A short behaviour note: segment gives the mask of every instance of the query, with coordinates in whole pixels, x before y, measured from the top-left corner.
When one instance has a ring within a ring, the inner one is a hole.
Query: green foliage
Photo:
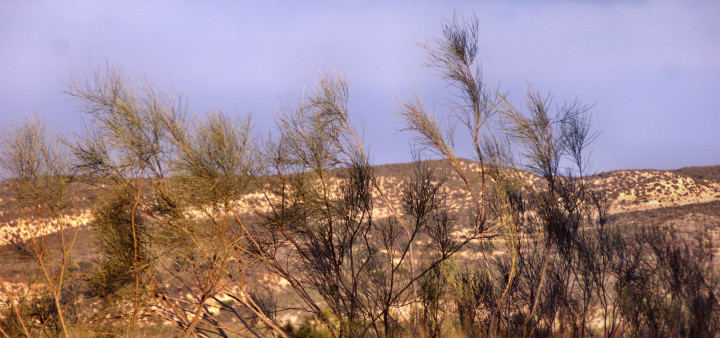
[[[220,113],[207,114],[207,120],[198,124],[190,135],[181,134],[188,132],[189,126],[175,126],[171,129],[174,143],[177,148],[177,158],[173,163],[173,168],[177,178],[178,189],[182,190],[183,195],[189,205],[215,205],[236,200],[247,190],[248,183],[248,173],[252,171],[250,160],[251,153],[249,136],[250,120],[240,121],[237,125],[226,116]]]
[[[63,331],[59,316],[53,296],[49,293],[40,293],[42,294],[32,296],[27,294],[19,295],[14,300],[15,304],[8,304],[0,314],[0,327],[4,333],[11,337],[24,336],[26,328],[31,335],[56,337],[61,335]]]
[[[305,321],[297,327],[290,323],[285,324],[282,329],[287,336],[295,338],[326,338],[333,337],[330,331],[315,323],[309,321]]]
[[[138,273],[149,266],[149,257],[147,249],[148,241],[148,232],[145,222],[136,207],[136,200],[132,193],[122,189],[115,191],[111,191],[99,201],[94,210],[92,226],[96,235],[97,247],[102,258],[98,263],[98,269],[88,280],[92,292],[96,295],[103,298],[114,294],[124,286],[132,283]]]
[[[480,334],[480,329],[482,323],[477,323],[478,311],[487,310],[494,296],[492,282],[485,271],[470,266],[459,267],[455,265],[446,265],[445,276],[447,282],[450,296],[455,305],[459,325],[463,332],[469,336],[474,336]]]
[[[60,147],[53,141],[47,138],[44,124],[36,117],[26,118],[22,126],[12,126],[3,130],[3,134],[0,140],[0,168],[4,171],[19,207],[26,209],[34,216],[41,216],[60,212],[67,203],[64,194],[67,188],[68,180],[66,162]]]

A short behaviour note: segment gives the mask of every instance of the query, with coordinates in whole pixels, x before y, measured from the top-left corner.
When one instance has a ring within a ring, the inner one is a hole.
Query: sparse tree
[[[69,254],[74,245],[77,232],[67,239],[65,230],[70,227],[61,217],[72,204],[72,197],[66,193],[70,179],[64,154],[58,140],[49,138],[46,134],[44,124],[36,117],[26,117],[23,124],[5,129],[0,140],[0,166],[4,171],[19,212],[27,220],[40,224],[58,224],[59,231],[54,235],[58,237],[59,246],[49,247],[45,241],[45,237],[32,234],[29,239],[20,237],[14,239],[13,244],[23,253],[28,255],[40,266],[47,289],[43,289],[37,299],[17,297],[1,283],[0,290],[9,301],[8,306],[12,313],[8,313],[11,331],[13,326],[18,331],[12,334],[23,334],[27,336],[41,334],[68,336],[68,311],[73,306],[71,297],[65,296],[66,282],[72,278],[69,271],[72,265]],[[41,236],[44,229],[38,229]]]

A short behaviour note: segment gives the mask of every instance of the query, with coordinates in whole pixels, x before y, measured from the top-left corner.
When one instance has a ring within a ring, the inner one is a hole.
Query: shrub
[[[128,84],[120,71],[110,66],[83,81],[73,83],[67,92],[80,101],[89,118],[87,130],[67,145],[72,157],[70,172],[62,153],[46,142],[41,126],[35,120],[6,134],[0,163],[8,171],[20,205],[31,214],[60,214],[71,177],[100,191],[93,209],[94,264],[75,270],[68,254],[75,242],[61,239],[60,255],[52,260],[35,240],[30,248],[17,242],[18,250],[32,251],[45,275],[49,290],[33,305],[21,298],[10,304],[0,324],[6,335],[30,334],[68,335],[68,327],[106,327],[108,331],[136,335],[142,319],[163,320],[186,335],[325,336],[479,336],[614,335],[709,336],[718,331],[718,278],[707,228],[689,237],[671,229],[641,226],[630,232],[622,216],[608,217],[608,200],[590,185],[585,147],[594,139],[586,107],[575,101],[552,110],[550,97],[529,88],[525,110],[514,105],[506,94],[487,89],[476,61],[479,52],[477,19],[456,18],[443,24],[441,39],[426,44],[430,65],[448,84],[454,99],[450,110],[470,139],[478,170],[468,168],[454,149],[454,128],[447,127],[419,96],[400,100],[398,113],[416,142],[413,169],[398,188],[399,203],[393,203],[350,120],[347,83],[340,74],[323,74],[307,97],[279,112],[275,138],[253,138],[250,118],[234,119],[219,111],[200,117],[190,116],[178,96]],[[456,213],[448,205],[448,175],[423,159],[428,155],[441,158],[471,201],[468,213]],[[281,322],[281,315],[293,310],[313,318],[298,326]],[[261,284],[266,280],[279,280],[289,287],[278,293]],[[91,304],[95,314],[78,306],[79,301]],[[264,201],[249,201],[250,192]],[[647,199],[644,189],[638,192],[639,200]]]

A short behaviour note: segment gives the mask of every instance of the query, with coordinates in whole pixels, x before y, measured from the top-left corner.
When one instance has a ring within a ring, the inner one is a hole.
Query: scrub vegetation
[[[112,65],[70,84],[67,93],[81,103],[87,118],[84,132],[69,139],[51,139],[37,118],[5,131],[0,157],[17,210],[27,217],[56,219],[63,232],[10,244],[17,255],[34,267],[16,272],[27,277],[25,289],[1,283],[0,332],[3,336],[133,336],[137,335],[342,337],[357,336],[713,336],[720,332],[719,277],[708,227],[679,228],[627,221],[632,215],[608,216],[608,199],[588,183],[587,145],[593,140],[587,106],[574,102],[556,107],[549,97],[529,88],[525,107],[516,106],[505,93],[487,88],[476,60],[479,53],[477,20],[457,18],[442,25],[442,37],[426,44],[429,68],[447,82],[451,107],[447,115],[430,110],[421,96],[399,97],[397,113],[405,123],[399,128],[415,139],[413,171],[391,192],[380,180],[348,112],[348,86],[341,74],[323,74],[305,99],[280,111],[272,137],[255,137],[250,117],[236,118],[219,111],[196,117],[188,114],[183,96],[130,82]],[[92,196],[90,234],[63,224],[62,213],[87,203],[81,196]],[[454,149],[456,132],[472,143],[474,167],[468,167]],[[450,207],[449,176],[471,205],[461,213]],[[445,170],[435,166],[428,158],[442,159]],[[715,173],[702,170],[703,179]]]

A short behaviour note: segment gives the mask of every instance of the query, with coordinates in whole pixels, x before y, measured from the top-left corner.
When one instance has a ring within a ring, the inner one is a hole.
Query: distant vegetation
[[[588,183],[586,147],[593,139],[586,107],[575,101],[555,109],[549,97],[529,89],[525,109],[515,106],[504,93],[487,89],[476,61],[478,54],[478,22],[456,18],[442,25],[442,37],[426,44],[430,65],[449,86],[452,105],[447,116],[430,110],[421,97],[399,98],[403,130],[415,138],[413,172],[403,172],[404,182],[389,192],[381,183],[381,171],[393,172],[392,166],[372,167],[359,135],[350,122],[347,84],[340,74],[323,74],[307,97],[279,114],[273,138],[254,138],[250,118],[234,118],[220,112],[190,117],[181,96],[126,82],[121,72],[111,66],[69,86],[68,94],[80,102],[87,116],[86,130],[71,141],[51,140],[38,119],[7,129],[0,151],[0,163],[8,175],[14,205],[24,216],[61,220],[64,212],[83,205],[81,187],[93,187],[91,234],[69,228],[54,235],[13,242],[12,249],[29,267],[12,271],[27,289],[3,282],[0,327],[2,336],[121,336],[150,335],[237,336],[434,336],[712,336],[720,330],[718,269],[713,262],[713,239],[706,227],[679,230],[673,227],[623,223],[624,216],[609,216],[607,199]],[[459,130],[469,136],[477,169],[466,166],[454,151],[454,133]],[[465,197],[471,206],[467,212],[455,212],[448,204]],[[682,169],[690,177],[714,177],[717,173]],[[428,165],[427,156],[443,159],[447,170]],[[458,196],[448,195],[448,175],[456,177],[452,191],[463,190]],[[455,118],[458,130],[440,122]]]
[[[686,167],[676,170],[675,172],[682,175],[687,176],[695,180],[700,181],[720,181],[720,166],[702,166],[698,167]]]

